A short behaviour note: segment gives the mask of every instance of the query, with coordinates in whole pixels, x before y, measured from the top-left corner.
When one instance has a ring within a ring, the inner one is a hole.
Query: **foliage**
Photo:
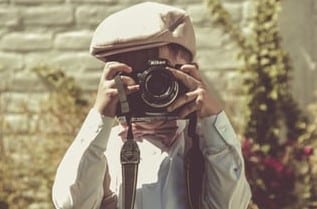
[[[28,130],[21,133],[13,127],[5,126],[7,130],[0,140],[3,144],[4,138],[8,145],[1,148],[7,152],[0,152],[0,209],[6,209],[5,204],[12,209],[29,208],[34,209],[39,208],[53,208],[51,198],[51,189],[57,166],[66,149],[71,142],[75,133],[80,126],[87,112],[90,105],[88,101],[89,95],[87,96],[76,83],[74,79],[64,74],[63,70],[44,66],[38,66],[33,69],[46,85],[49,90],[49,94],[41,99],[40,104],[40,108],[35,112],[29,109],[27,100],[24,104],[19,104],[22,108],[22,114],[27,115]],[[4,120],[6,112],[1,108],[1,118]],[[8,101],[5,105],[10,105]]]
[[[3,97],[3,93],[7,91],[7,86],[3,86],[0,90],[0,207],[1,209],[5,209],[9,206],[6,200],[9,198],[9,194],[12,192],[11,181],[7,180],[11,178],[10,160],[5,149],[5,146],[3,138],[4,138],[4,127],[5,125],[4,114],[7,104],[7,100]]]
[[[207,0],[208,6],[215,22],[222,27],[240,47],[241,51],[238,57],[244,61],[245,65],[241,71],[244,81],[248,103],[248,120],[245,127],[245,137],[243,149],[246,161],[246,167],[249,181],[253,191],[253,198],[260,208],[274,209],[281,208],[316,208],[316,202],[316,174],[316,167],[313,154],[312,140],[317,138],[308,135],[308,120],[294,100],[290,91],[289,79],[292,68],[287,53],[281,48],[281,39],[278,32],[277,20],[280,4],[280,0],[253,0],[255,11],[251,20],[248,34],[243,33],[241,28],[232,22],[230,15],[223,7],[219,0]]]
[[[77,130],[81,123],[85,114],[88,110],[89,104],[87,97],[86,99],[83,91],[76,83],[73,77],[68,76],[60,69],[52,69],[46,66],[40,66],[33,69],[47,86],[51,90],[48,98],[42,105],[41,114],[46,115],[43,119],[48,121],[46,122],[54,121],[58,125],[56,130],[52,129],[49,129],[50,132],[54,131],[57,133],[73,134]]]

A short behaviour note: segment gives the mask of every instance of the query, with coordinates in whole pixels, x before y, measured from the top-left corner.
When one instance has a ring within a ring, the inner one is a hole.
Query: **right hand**
[[[130,73],[132,72],[132,68],[129,66],[123,63],[111,61],[106,63],[105,67],[101,77],[95,102],[94,107],[97,111],[99,111],[102,115],[110,117],[115,117],[116,112],[117,104],[119,100],[118,93],[115,83],[114,78],[119,72]],[[130,77],[121,75],[121,79],[123,84],[126,88],[125,89],[127,95],[135,92],[139,90],[139,85],[137,85],[135,81]]]

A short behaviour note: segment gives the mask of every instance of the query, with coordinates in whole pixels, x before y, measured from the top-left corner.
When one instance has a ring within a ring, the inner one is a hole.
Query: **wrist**
[[[94,103],[96,104],[92,107],[97,111],[103,116],[110,117],[110,118],[114,118],[115,116],[115,110],[110,110],[114,108],[108,108],[103,105],[101,105],[97,103]]]
[[[204,118],[217,115],[221,112],[223,111],[223,110],[222,106],[218,103],[215,103],[209,107],[207,110],[207,107],[205,111],[201,111],[203,112],[199,115],[200,118]]]

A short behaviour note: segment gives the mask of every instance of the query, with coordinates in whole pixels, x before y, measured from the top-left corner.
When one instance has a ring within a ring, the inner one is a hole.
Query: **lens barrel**
[[[176,98],[178,94],[179,90],[179,85],[176,79],[171,72],[165,69],[165,67],[159,66],[152,66],[143,72],[139,77],[140,87],[141,92],[141,97],[146,104],[152,107],[157,108],[162,108],[166,107],[172,103]]]

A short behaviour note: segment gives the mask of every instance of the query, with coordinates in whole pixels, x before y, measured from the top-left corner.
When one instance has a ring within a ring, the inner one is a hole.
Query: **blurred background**
[[[316,153],[317,101],[315,95],[317,88],[317,65],[317,0],[208,0],[204,1],[186,0],[163,0],[158,2],[165,3],[185,9],[190,15],[196,31],[198,53],[196,59],[203,74],[222,100],[240,138],[246,160],[246,170],[253,192],[253,200],[248,208],[273,209],[283,208],[294,209],[317,209],[317,158]],[[108,15],[141,1],[128,0],[0,0],[0,209],[48,209],[53,208],[51,201],[51,188],[57,165],[74,137],[93,102],[103,64],[91,56],[88,50],[93,33],[97,25]]]

